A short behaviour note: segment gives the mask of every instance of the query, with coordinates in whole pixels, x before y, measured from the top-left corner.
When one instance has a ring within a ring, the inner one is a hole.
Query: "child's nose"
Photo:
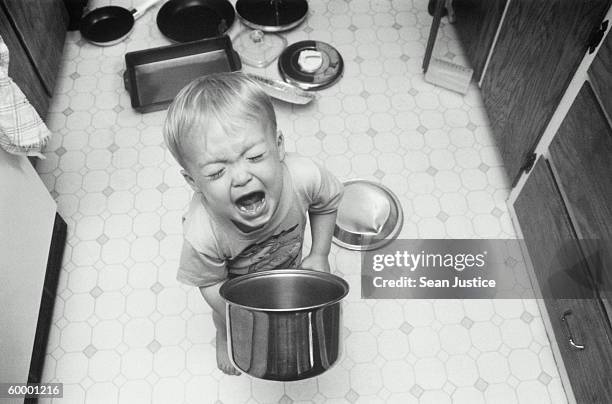
[[[250,172],[241,164],[240,164],[233,168],[232,173],[232,185],[236,187],[240,187],[245,185],[251,180],[252,176]]]

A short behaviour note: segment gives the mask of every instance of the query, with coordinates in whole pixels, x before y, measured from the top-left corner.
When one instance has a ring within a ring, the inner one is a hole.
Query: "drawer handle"
[[[566,316],[572,314],[572,310],[566,310],[561,317],[561,321],[564,325],[566,329],[570,346],[572,348],[576,350],[581,350],[585,349],[585,345],[582,345],[575,342],[573,336],[568,320],[567,321]]]

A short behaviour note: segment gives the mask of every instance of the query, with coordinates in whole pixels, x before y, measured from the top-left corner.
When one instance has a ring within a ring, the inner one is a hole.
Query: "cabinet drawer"
[[[514,207],[536,275],[541,288],[554,332],[576,399],[580,403],[597,403],[612,402],[612,386],[608,377],[612,371],[612,350],[611,331],[599,300],[595,296],[588,298],[590,291],[590,277],[577,240],[569,217],[547,161],[540,157],[515,202]],[[566,316],[566,322],[570,327],[574,341],[585,346],[581,351],[570,347],[568,331],[560,318],[569,310],[572,314]]]
[[[612,403],[612,384],[609,379],[612,371],[612,343],[609,332],[609,327],[599,301],[595,299],[546,299],[545,302],[557,343],[560,351],[575,395],[578,403]],[[571,344],[582,345],[585,349],[577,349]]]

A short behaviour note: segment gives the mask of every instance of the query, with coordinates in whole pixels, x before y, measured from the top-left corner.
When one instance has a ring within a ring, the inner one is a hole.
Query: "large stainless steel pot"
[[[271,380],[286,381],[305,379],[323,373],[335,363],[341,353],[341,301],[349,291],[348,284],[337,276],[323,272],[307,270],[273,270],[250,274],[227,281],[220,289],[220,294],[226,300],[227,318],[228,348],[231,361],[240,370],[254,377]]]

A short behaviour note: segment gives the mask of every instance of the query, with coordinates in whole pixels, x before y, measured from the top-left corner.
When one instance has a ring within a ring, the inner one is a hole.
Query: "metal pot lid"
[[[334,229],[333,242],[342,247],[352,250],[365,251],[379,248],[387,244],[398,236],[403,224],[403,211],[398,198],[390,189],[383,185],[369,180],[357,179],[344,182],[344,194],[339,206],[336,224]]]
[[[236,11],[239,17],[246,26],[266,32],[277,32],[289,30],[297,26],[304,21],[308,12],[308,5],[307,0],[238,0],[235,5]]]
[[[344,65],[343,59],[337,50],[329,44],[319,41],[307,40],[294,43],[287,47],[281,54],[278,61],[279,71],[282,78],[287,82],[306,90],[319,90],[330,86],[339,80],[343,73]]]

